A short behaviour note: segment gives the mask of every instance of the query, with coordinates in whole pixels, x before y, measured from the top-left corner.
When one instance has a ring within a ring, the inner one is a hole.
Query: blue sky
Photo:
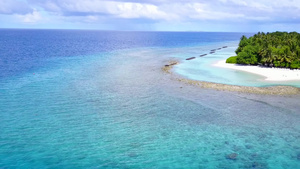
[[[0,28],[32,28],[41,29],[87,29],[110,30],[157,31],[223,31],[230,32],[287,31],[295,31],[300,32],[300,0],[197,0],[146,0],[142,1],[134,0],[0,0]]]

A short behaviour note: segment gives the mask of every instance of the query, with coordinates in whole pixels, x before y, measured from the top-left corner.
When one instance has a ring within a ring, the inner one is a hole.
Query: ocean
[[[198,80],[249,86],[258,86],[283,85],[278,82],[266,82],[260,77],[242,72],[212,67],[212,63],[233,55],[242,35],[250,36],[254,33],[160,32],[130,32],[67,30],[40,30],[0,29],[0,169],[17,168],[147,168],[201,168],[205,169],[224,168],[254,168],[291,169],[300,168],[300,96],[283,96],[261,95],[206,89],[181,83],[174,78],[178,76]],[[171,60],[176,60],[182,63],[175,66],[172,74],[165,73],[160,69]],[[227,47],[201,58],[198,56],[223,46]],[[299,87],[299,82],[288,82],[283,84]],[[197,59],[186,61],[190,57],[197,57]]]

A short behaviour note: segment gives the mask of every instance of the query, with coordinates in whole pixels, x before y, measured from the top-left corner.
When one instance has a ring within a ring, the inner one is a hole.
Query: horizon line
[[[89,31],[95,31],[118,32],[175,32],[181,32],[202,33],[200,32],[207,33],[250,33],[265,32],[263,31],[251,32],[233,31],[232,32],[228,31],[184,31],[180,30],[176,31],[172,30],[168,31],[170,30],[114,30],[96,29],[87,29],[73,28],[75,29],[69,28],[15,28],[11,27],[13,28],[0,28],[0,30],[66,30]],[[275,30],[274,32],[276,32]],[[287,30],[286,32],[288,32]]]

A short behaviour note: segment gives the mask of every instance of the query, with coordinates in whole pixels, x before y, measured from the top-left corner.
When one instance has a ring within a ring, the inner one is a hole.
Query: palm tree
[[[292,54],[289,47],[288,46],[284,46],[280,49],[279,50],[279,61],[282,63],[286,64],[290,64],[292,62],[291,58],[292,60]]]
[[[272,53],[272,47],[270,46],[267,47],[269,48],[263,48],[259,53],[261,56],[262,57],[261,62],[266,66],[267,66],[272,63],[273,63],[274,59],[275,59],[273,54]]]
[[[293,62],[295,68],[295,63],[300,63],[300,34],[296,32],[286,33],[288,32],[280,32],[268,33],[266,34],[262,32],[259,32],[252,37],[247,38],[246,36],[242,36],[239,45],[238,49],[236,51],[237,56],[238,56],[237,60],[244,63],[248,63],[250,59],[251,64],[259,62],[267,66],[273,66],[274,63],[276,67],[277,66],[281,65],[286,67],[290,67]]]

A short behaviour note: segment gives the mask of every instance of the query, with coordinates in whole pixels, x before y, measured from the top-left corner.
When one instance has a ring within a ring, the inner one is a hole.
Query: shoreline
[[[177,76],[175,79],[180,82],[182,82],[186,84],[195,86],[203,88],[218,90],[223,91],[239,92],[244,93],[258,94],[267,95],[300,95],[300,88],[295,87],[291,86],[279,86],[259,87],[242,86],[234,85],[222,84],[218,83],[201,81],[193,80],[185,78],[179,75],[175,75]],[[168,65],[165,65],[162,69],[163,72],[169,74],[173,74],[172,69],[175,65],[180,64],[180,62],[172,60],[170,60]],[[299,77],[300,75],[300,70],[299,72]],[[221,62],[220,60],[218,63]]]
[[[232,64],[226,63],[226,60],[222,60],[212,65],[218,67],[231,69],[238,70],[254,74],[259,75],[265,77],[265,79],[263,80],[270,81],[300,81],[300,70],[298,69],[293,70],[282,68],[274,68],[257,66],[249,65],[244,65]]]

